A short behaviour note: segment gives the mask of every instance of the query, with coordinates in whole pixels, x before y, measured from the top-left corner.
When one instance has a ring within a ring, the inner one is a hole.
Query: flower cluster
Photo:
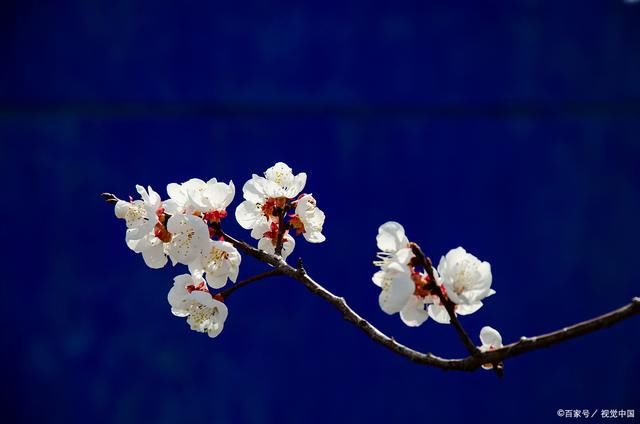
[[[227,184],[213,178],[207,181],[192,179],[180,184],[172,183],[167,186],[168,199],[164,200],[150,187],[135,186],[141,199],[118,200],[115,205],[115,215],[126,222],[126,244],[133,251],[141,254],[146,264],[155,269],[164,267],[170,259],[173,265],[182,264],[188,267],[189,273],[176,277],[168,296],[172,314],[186,318],[192,329],[216,337],[222,330],[228,313],[222,294],[213,294],[209,289],[221,289],[230,281],[235,283],[238,277],[241,257],[235,246],[225,240],[221,228],[221,222],[227,215],[226,209],[235,197],[235,187],[232,181]],[[252,230],[251,235],[260,240],[257,247],[271,254],[279,254],[284,258],[292,252],[295,242],[291,230],[314,244],[325,240],[322,230],[325,218],[311,194],[300,194],[306,182],[306,174],[293,175],[291,169],[285,163],[277,163],[266,171],[264,177],[254,175],[243,187],[245,201],[236,209],[236,216],[241,226]]]
[[[188,266],[190,274],[177,276],[167,298],[175,316],[186,316],[193,330],[208,333],[211,338],[220,334],[227,315],[227,307],[220,301],[215,299],[207,287],[221,288],[230,280],[235,283],[238,274],[241,257],[236,248],[221,237],[216,237],[216,229],[227,214],[226,209],[233,199],[235,192],[233,182],[226,184],[213,179],[206,182],[199,179],[192,179],[181,184],[172,183],[167,186],[168,199],[163,201],[151,187],[135,186],[142,199],[128,201],[118,200],[114,207],[116,216],[125,220],[127,228],[125,237],[128,247],[136,253],[141,253],[146,264],[152,268],[163,268],[170,258],[173,265],[183,264]]]
[[[379,298],[379,303],[382,310],[388,314],[400,313],[401,319],[407,326],[418,327],[430,317],[440,323],[450,323],[450,318],[443,301],[452,303],[456,314],[467,315],[476,311],[483,306],[482,300],[496,292],[491,288],[492,278],[489,262],[482,262],[461,247],[451,250],[441,259],[437,269],[431,269],[431,274],[424,269],[420,270],[403,226],[396,222],[388,222],[379,227],[377,243],[379,249],[378,260],[373,263],[381,269],[373,275],[372,281],[382,289]]]
[[[235,215],[238,222],[243,228],[251,230],[251,236],[258,240],[258,248],[268,253],[281,255],[284,260],[293,250],[295,246],[295,240],[291,233],[292,229],[298,235],[303,235],[308,242],[317,243],[325,241],[325,237],[322,233],[325,215],[317,206],[313,195],[302,193],[308,176],[304,173],[294,175],[291,168],[280,161],[265,171],[264,176],[253,175],[251,180],[247,181],[243,188],[244,201],[236,208]]]

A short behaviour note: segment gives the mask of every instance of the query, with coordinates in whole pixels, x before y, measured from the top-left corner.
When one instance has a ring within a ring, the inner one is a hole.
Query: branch
[[[505,346],[499,349],[483,353],[483,357],[488,362],[494,362],[519,355],[534,350],[544,348],[605,328],[612,326],[617,323],[632,316],[640,313],[640,297],[634,297],[629,304],[599,316],[593,318],[561,329],[550,333],[532,337],[521,337],[519,341]]]
[[[419,352],[399,343],[393,338],[383,333],[359,315],[349,307],[344,298],[337,296],[327,290],[310,277],[305,271],[294,268],[279,258],[257,249],[224,233],[224,238],[246,254],[281,270],[283,274],[301,283],[314,294],[319,296],[331,304],[342,313],[344,319],[354,324],[375,341],[396,353],[417,363],[433,366],[444,370],[475,371],[483,365],[488,363],[495,364],[496,372],[501,375],[503,367],[502,361],[511,357],[530,351],[543,348],[611,326],[627,318],[640,313],[640,298],[634,297],[631,303],[601,316],[570,326],[554,332],[534,337],[522,338],[517,342],[492,351],[480,352],[462,359],[448,359],[439,357],[430,353]]]
[[[434,275],[433,268],[430,258],[427,258],[417,243],[411,243],[411,247],[414,254],[420,265],[424,268],[428,275],[430,280],[430,287],[432,291],[436,293],[449,315],[451,324],[453,325],[460,339],[470,354],[476,356],[481,353],[477,346],[473,342],[460,323],[455,312],[455,304],[445,296],[441,288],[437,283]]]
[[[244,253],[270,265],[275,269],[244,280],[233,287],[220,293],[223,297],[252,282],[275,275],[286,275],[302,284],[310,291],[330,303],[343,315],[344,319],[354,324],[373,340],[400,355],[420,364],[433,366],[445,370],[474,371],[488,363],[494,364],[499,376],[502,372],[502,361],[509,358],[534,350],[544,348],[611,326],[640,312],[640,298],[635,296],[629,304],[600,316],[561,329],[553,332],[533,337],[523,337],[518,341],[493,351],[481,352],[459,359],[448,359],[439,357],[430,353],[422,353],[397,342],[393,337],[387,336],[350,308],[343,297],[338,297],[320,285],[307,274],[300,260],[297,268],[290,266],[281,257],[269,254],[230,236],[220,230],[224,238]],[[117,203],[117,197],[107,192],[101,195],[109,204]],[[430,261],[425,257],[424,264],[428,265],[425,269],[434,283]],[[460,325],[459,335],[472,344],[473,343]],[[455,316],[447,309],[454,323]]]

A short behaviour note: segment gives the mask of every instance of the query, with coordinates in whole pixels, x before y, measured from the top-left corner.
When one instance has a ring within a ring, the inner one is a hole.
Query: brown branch
[[[434,275],[432,263],[429,257],[427,258],[417,243],[411,243],[411,248],[418,262],[426,271],[430,280],[430,287],[431,291],[436,293],[449,315],[451,324],[453,325],[460,339],[470,354],[476,356],[480,354],[480,351],[466,332],[457,317],[455,310],[455,304],[449,299],[445,295],[441,288],[437,283]]]
[[[227,289],[219,292],[215,295],[221,296],[223,300],[228,299],[232,293],[241,288],[251,283],[273,276],[282,275],[282,271],[278,268],[253,276],[234,284],[234,285]]]
[[[300,260],[297,268],[288,265],[282,258],[257,249],[220,231],[227,241],[246,254],[270,265],[276,269],[257,275],[237,284],[233,290],[268,276],[283,274],[303,284],[310,291],[330,303],[343,315],[344,319],[352,323],[376,342],[386,347],[392,351],[417,363],[436,367],[444,370],[475,371],[484,364],[491,363],[500,376],[502,372],[502,361],[527,352],[547,347],[611,326],[640,312],[640,298],[636,297],[632,299],[631,303],[605,314],[561,329],[557,331],[533,337],[523,337],[518,341],[495,350],[471,355],[460,359],[448,359],[439,357],[430,353],[422,353],[397,342],[393,337],[387,336],[350,308],[343,297],[338,297],[320,285],[307,274]],[[116,203],[118,199],[114,195],[106,193],[101,196],[109,203]],[[430,268],[424,268],[428,273]]]
[[[430,353],[423,353],[412,349],[397,342],[393,337],[387,336],[359,315],[349,307],[344,298],[337,296],[327,290],[310,277],[307,273],[291,266],[279,258],[257,249],[245,243],[225,234],[224,238],[246,254],[280,269],[282,273],[303,284],[309,290],[331,304],[342,313],[344,319],[354,324],[375,341],[396,353],[405,357],[417,363],[434,366],[446,370],[473,371],[479,369],[483,364],[492,363],[499,376],[503,371],[502,361],[511,357],[530,351],[543,348],[558,343],[613,325],[640,312],[640,298],[634,298],[630,304],[601,316],[547,334],[529,338],[523,338],[519,341],[496,350],[474,354],[462,359],[447,359],[436,356]]]
[[[501,348],[483,354],[483,358],[489,363],[500,361],[512,357],[534,350],[544,348],[605,328],[609,327],[623,320],[640,313],[640,297],[634,297],[629,304],[604,314],[561,329],[550,333],[532,337],[521,337],[519,341],[505,346]]]

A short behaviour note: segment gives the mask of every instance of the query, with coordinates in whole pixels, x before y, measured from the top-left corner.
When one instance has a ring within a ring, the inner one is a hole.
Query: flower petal
[[[429,316],[428,312],[427,307],[423,301],[416,296],[412,295],[407,303],[404,308],[400,311],[400,315],[401,319],[406,325],[411,327],[415,327],[419,326],[427,320]]]
[[[379,297],[379,303],[382,310],[386,313],[390,315],[401,311],[409,300],[415,289],[415,285],[411,279],[409,274],[403,272],[395,275],[392,279],[389,285],[382,290]]]

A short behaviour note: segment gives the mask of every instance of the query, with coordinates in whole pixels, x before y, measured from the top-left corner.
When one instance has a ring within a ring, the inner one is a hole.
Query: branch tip
[[[110,193],[108,193],[104,192],[106,193],[101,193],[100,195],[106,202],[110,204],[114,204],[117,203],[118,199],[116,196]]]

